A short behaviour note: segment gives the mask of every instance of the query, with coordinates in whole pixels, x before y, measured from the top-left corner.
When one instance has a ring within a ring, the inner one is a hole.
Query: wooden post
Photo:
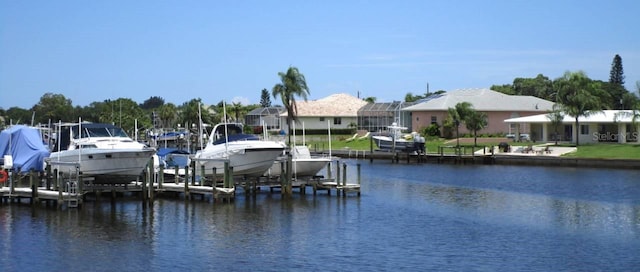
[[[159,173],[158,189],[161,190],[162,190],[162,185],[164,181],[164,165],[162,164],[160,164]]]
[[[327,167],[327,179],[331,179],[332,177],[332,163],[334,162],[330,161]]]
[[[228,188],[229,178],[230,166],[228,161],[225,161],[224,163],[224,167],[223,184],[223,188]]]
[[[30,186],[32,191],[31,194],[31,204],[36,204],[38,199],[37,190],[38,185],[35,180],[35,172],[32,168],[29,173]]]
[[[58,184],[59,186],[58,181],[58,169],[54,169],[53,172],[54,185],[53,190],[57,190],[56,191],[59,189]]]
[[[58,199],[57,203],[58,207],[61,207],[63,202],[63,192],[62,179],[60,176],[63,174],[58,172],[58,169],[55,169],[54,172],[56,180],[56,187],[58,191]]]
[[[372,164],[373,160],[373,155],[372,157],[373,151],[373,140],[372,136],[369,137],[370,141],[370,161]]]
[[[358,188],[357,195],[360,196],[361,177],[361,166],[358,162],[357,167],[357,180]]]
[[[357,165],[357,184],[360,185],[361,183],[361,165],[359,162]]]
[[[292,196],[292,181],[293,177],[292,162],[292,154],[290,153],[288,153],[287,158],[287,165],[286,178],[287,176],[286,182],[287,186],[286,187],[286,192],[287,196]]]
[[[78,177],[78,183],[79,185],[77,186],[78,188],[76,192],[78,197],[79,195],[80,197],[76,200],[78,201],[78,205],[80,205],[84,196],[83,191],[83,185],[84,183],[82,173],[80,170]]]
[[[283,191],[286,185],[285,183],[286,177],[286,161],[280,161],[280,164],[281,170],[279,178],[280,180],[281,195],[284,195],[284,191]]]
[[[80,170],[78,173],[78,181],[77,190],[76,192],[81,196],[83,195],[84,183],[83,178],[83,174]]]
[[[196,165],[195,161],[191,161],[191,166],[192,172],[190,178],[191,176],[191,185],[194,186],[195,186],[196,175],[197,171],[196,169]]]
[[[47,190],[50,190],[51,188],[52,179],[51,172],[51,165],[49,164],[47,164],[45,168],[45,174],[46,184],[45,186]]]
[[[336,185],[339,185],[340,183],[340,161],[337,161],[336,172],[337,173],[336,176]]]
[[[217,187],[217,169],[218,168],[214,167],[212,169],[212,187]]]
[[[205,166],[203,163],[200,168],[201,172],[200,177],[200,186],[204,186],[205,176]]]
[[[179,167],[177,166],[173,167],[175,168],[175,173],[174,178],[175,184],[179,184]]]
[[[185,173],[184,188],[185,200],[188,199],[189,199],[189,187],[188,189],[189,184],[187,183],[189,183],[188,179],[189,175],[189,165],[186,165],[185,168]]]
[[[148,173],[147,169],[145,169],[142,174],[142,180],[140,180],[141,176],[138,176],[136,181],[140,183],[141,187],[141,194],[142,202],[145,203],[147,199],[147,191],[146,193],[147,187],[147,179]]]
[[[153,160],[150,160],[149,165],[149,184],[148,188],[149,192],[149,201],[152,202],[154,201],[154,183],[155,173],[154,169]]]
[[[16,171],[11,171],[8,176],[9,179],[8,180],[10,189],[10,195],[16,194],[15,193],[15,187],[16,179],[15,174],[14,172]]]
[[[346,196],[346,192],[347,180],[347,164],[345,163],[343,163],[343,180],[342,178],[343,186],[343,196]]]

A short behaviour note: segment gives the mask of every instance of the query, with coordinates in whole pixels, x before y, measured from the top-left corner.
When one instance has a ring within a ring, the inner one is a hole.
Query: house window
[[[340,125],[341,123],[341,118],[339,117],[335,117],[334,120],[334,125]]]
[[[580,127],[581,135],[588,135],[589,133],[589,125],[581,125]]]
[[[325,117],[321,117],[318,119],[322,122],[325,121]]]
[[[437,116],[431,116],[431,124],[437,124]]]

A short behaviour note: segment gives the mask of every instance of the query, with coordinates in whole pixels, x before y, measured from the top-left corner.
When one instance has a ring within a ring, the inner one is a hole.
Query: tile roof
[[[305,100],[300,101],[296,100],[297,112],[299,117],[327,116],[346,117],[357,117],[358,110],[363,106],[367,104],[367,102],[351,95],[343,93],[335,94],[320,99],[304,101]],[[283,116],[287,116],[286,112],[280,115]]]
[[[539,111],[544,112],[552,110],[553,102],[532,96],[509,95],[484,88],[482,89],[462,89],[451,91],[429,99],[423,102],[403,109],[405,111],[445,111],[449,108],[453,108],[457,103],[464,102],[468,102],[472,104],[474,109],[480,111]]]

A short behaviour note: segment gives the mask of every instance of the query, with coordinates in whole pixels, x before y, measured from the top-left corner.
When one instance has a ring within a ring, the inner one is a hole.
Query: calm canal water
[[[375,162],[347,160],[349,177],[355,182],[355,163],[362,163],[362,196],[335,197],[322,192],[316,196],[295,194],[293,201],[282,201],[279,194],[260,193],[255,199],[239,194],[232,204],[198,200],[187,201],[169,196],[162,197],[146,208],[134,197],[121,198],[112,204],[109,200],[87,202],[81,209],[58,210],[54,207],[3,204],[0,208],[0,270],[5,271],[263,271],[348,271],[395,271],[399,270],[450,271],[640,271],[640,183],[638,171],[623,170],[467,165],[396,165],[380,161]]]

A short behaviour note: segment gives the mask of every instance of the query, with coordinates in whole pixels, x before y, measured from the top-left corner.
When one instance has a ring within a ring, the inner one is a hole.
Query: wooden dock
[[[82,174],[62,176],[57,173],[31,173],[22,176],[14,174],[8,182],[0,185],[0,198],[3,203],[21,203],[23,199],[27,199],[33,204],[44,201],[55,201],[58,207],[76,208],[81,206],[88,196],[93,195],[98,200],[104,195],[110,195],[112,200],[122,194],[131,194],[140,195],[144,203],[152,202],[158,195],[167,194],[172,194],[190,199],[194,196],[198,196],[202,199],[211,198],[214,203],[218,200],[229,202],[234,201],[238,187],[247,195],[254,195],[261,191],[267,191],[271,193],[278,191],[285,197],[290,196],[295,188],[301,194],[306,194],[307,188],[312,188],[314,196],[321,191],[326,191],[329,196],[333,192],[345,196],[349,193],[353,192],[360,196],[360,164],[357,165],[357,183],[347,183],[347,165],[338,161],[336,167],[336,178],[331,177],[332,169],[328,167],[328,177],[320,176],[288,180],[282,176],[276,179],[264,177],[254,178],[232,177],[232,167],[226,171],[222,179],[200,178],[186,167],[184,176],[166,176],[161,169],[158,173],[146,172],[136,181],[120,184],[93,183],[91,179],[83,178]]]

